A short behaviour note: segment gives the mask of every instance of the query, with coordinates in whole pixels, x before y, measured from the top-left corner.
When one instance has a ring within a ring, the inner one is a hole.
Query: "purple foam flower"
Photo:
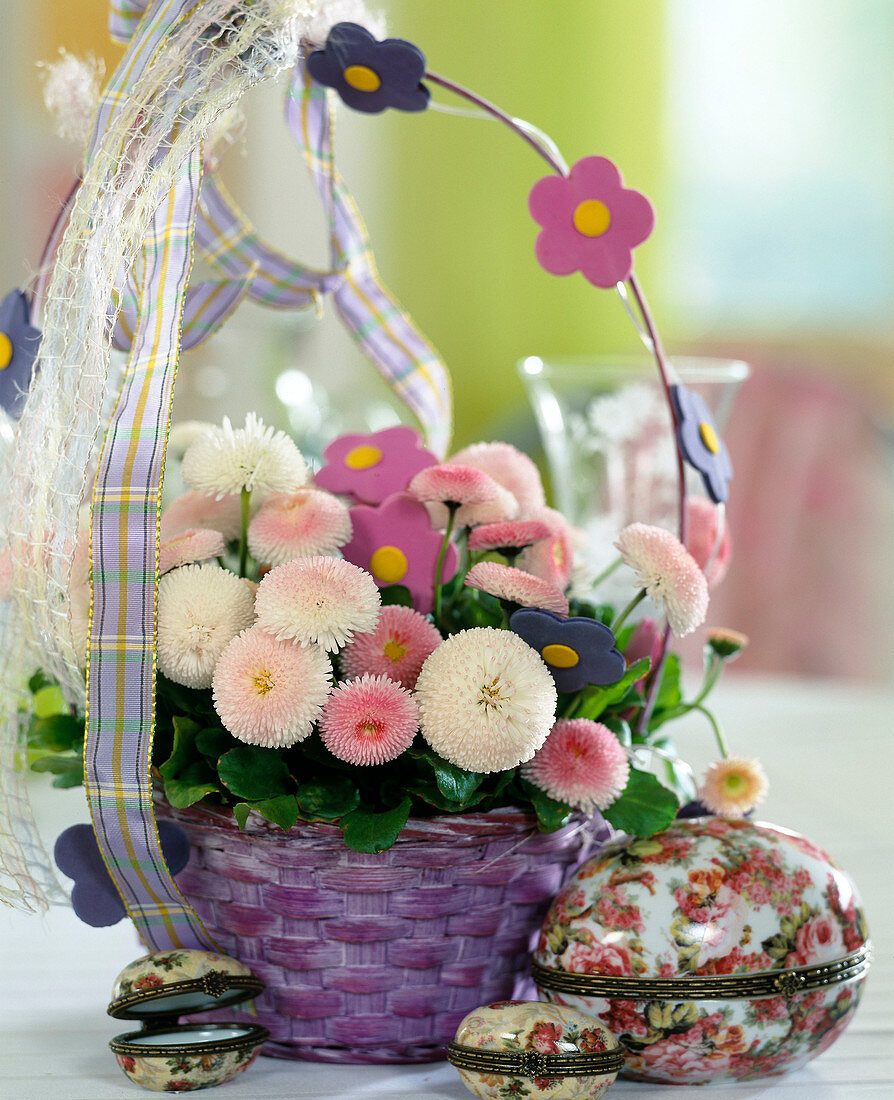
[[[436,456],[423,447],[420,434],[408,426],[396,426],[369,434],[347,434],[336,438],[324,451],[325,464],[314,476],[315,484],[332,492],[348,496],[357,503],[379,504],[388,497],[406,488],[413,476],[421,470],[437,463]]]
[[[547,610],[523,607],[512,614],[509,621],[510,628],[540,654],[552,674],[558,691],[563,692],[575,692],[588,684],[605,685],[614,683],[622,677],[626,667],[625,659],[615,647],[615,639],[611,630],[601,622],[585,617],[565,618]]]
[[[89,824],[78,824],[68,828],[57,838],[54,848],[54,859],[59,870],[75,882],[70,899],[74,911],[81,921],[93,927],[112,926],[126,916],[125,907],[114,885],[101,856],[93,829]],[[165,861],[172,875],[179,873],[189,861],[189,841],[184,830],[172,822],[163,820],[158,822],[158,832]]]
[[[428,88],[421,83],[425,73],[425,56],[415,45],[402,39],[377,40],[365,28],[350,22],[334,24],[330,31],[324,49],[312,51],[307,60],[308,73],[319,83],[334,89],[347,106],[368,113],[378,113],[389,107],[407,111],[422,111],[428,106],[430,95]]]
[[[677,418],[676,436],[681,450],[687,462],[701,474],[706,491],[715,504],[726,502],[729,490],[728,485],[733,473],[732,465],[728,451],[722,439],[717,432],[711,412],[701,396],[678,383],[671,387],[671,395]]]
[[[350,510],[353,533],[351,540],[341,549],[344,558],[369,572],[380,587],[392,584],[404,585],[410,592],[413,607],[424,615],[433,607],[435,571],[443,536],[432,529],[428,512],[424,504],[407,494],[400,492],[388,498],[377,507],[358,505]],[[458,558],[455,546],[451,543],[447,548],[441,573],[441,583],[448,581],[456,571]]]
[[[589,156],[575,162],[567,177],[552,175],[539,180],[529,194],[529,209],[532,217],[542,228],[535,245],[535,254],[542,267],[551,274],[568,275],[579,270],[589,282],[599,287],[608,288],[630,277],[633,265],[632,250],[649,236],[654,226],[654,211],[648,199],[637,191],[623,187],[620,172],[610,160],[600,156]]]
[[[0,404],[11,417],[18,417],[21,413],[30,383],[41,336],[40,331],[30,323],[30,313],[28,299],[24,293],[16,289],[9,292],[0,303]]]

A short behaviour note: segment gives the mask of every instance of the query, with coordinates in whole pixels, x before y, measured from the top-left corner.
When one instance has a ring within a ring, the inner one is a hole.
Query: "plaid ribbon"
[[[149,4],[149,0],[111,0],[109,10],[109,29],[111,37],[119,43],[126,43],[131,40],[143,15]]]

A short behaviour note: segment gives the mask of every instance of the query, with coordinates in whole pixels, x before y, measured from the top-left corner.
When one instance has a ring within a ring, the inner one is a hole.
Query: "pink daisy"
[[[540,520],[516,520],[482,525],[475,528],[469,533],[468,546],[471,551],[498,551],[514,555],[536,542],[549,537],[551,533],[550,528]]]
[[[545,506],[545,495],[539,471],[533,461],[526,455],[511,445],[503,442],[480,442],[466,447],[451,457],[450,463],[473,467],[482,471],[514,495],[519,505],[519,517],[526,519],[532,518],[533,511]]]
[[[514,518],[519,510],[515,496],[483,472],[470,466],[443,464],[425,468],[414,476],[406,491],[428,506],[433,528],[444,530],[448,522],[448,504],[458,506],[455,517],[456,527],[471,527],[478,524],[495,522]]]
[[[331,554],[347,542],[351,535],[351,524],[347,507],[329,493],[312,489],[302,489],[292,494],[276,494],[267,499],[249,525],[248,544],[250,552],[257,561],[278,565],[299,557]]]
[[[382,608],[375,630],[371,633],[355,634],[340,653],[341,668],[346,677],[352,679],[367,673],[378,676],[385,676],[410,690],[414,687],[423,662],[442,640],[440,633],[425,617],[411,608],[397,605],[390,605]]]
[[[644,588],[651,599],[663,608],[673,633],[682,637],[692,632],[705,620],[708,604],[707,582],[697,563],[674,535],[664,529],[635,522],[622,530],[615,544],[626,564],[635,571],[639,587]]]
[[[527,571],[563,590],[567,587],[571,579],[573,566],[573,547],[572,542],[574,530],[564,516],[557,510],[545,506],[534,510],[528,518],[541,522],[547,526],[550,533],[548,537],[535,543],[524,552],[519,561],[519,565]]]
[[[525,777],[553,798],[587,812],[606,809],[618,798],[626,786],[629,776],[629,763],[626,753],[615,735],[603,724],[585,719],[561,719],[555,723],[544,745],[522,769]]]
[[[568,615],[569,609],[568,600],[557,587],[522,570],[495,562],[480,562],[471,568],[465,577],[465,584],[488,593],[502,600],[525,607],[537,607],[563,615]]]
[[[767,778],[758,760],[735,757],[728,757],[715,762],[708,767],[699,794],[700,800],[710,812],[740,818],[764,799],[769,787]]]
[[[225,542],[222,534],[217,530],[193,528],[184,531],[162,542],[159,549],[159,574],[162,575],[175,568],[221,556],[225,551]]]
[[[332,692],[324,705],[319,727],[324,744],[334,756],[351,764],[375,765],[394,759],[410,746],[418,729],[418,707],[411,694],[388,677],[365,675],[360,678],[340,683]]]
[[[299,646],[275,639],[255,625],[236,636],[224,650],[215,667],[212,684],[214,706],[225,728],[241,741],[265,747],[287,747],[307,738],[318,718],[331,687],[331,664],[325,652],[316,645]]]
[[[731,540],[729,526],[725,523],[719,545],[716,549],[718,528],[718,506],[704,496],[687,499],[687,529],[686,548],[705,574],[709,587],[715,587],[727,574],[732,552]]]
[[[186,530],[199,528],[217,530],[228,540],[239,538],[241,522],[239,494],[230,494],[218,500],[214,496],[196,491],[189,491],[175,498],[164,510],[161,517],[161,535],[163,539],[169,539]]]
[[[280,640],[295,640],[302,644],[316,643],[330,651],[338,650],[356,633],[369,633],[376,627],[380,609],[380,596],[374,580],[367,572],[345,560],[321,555],[294,560],[275,567],[260,582],[256,598],[256,612],[259,625]]]

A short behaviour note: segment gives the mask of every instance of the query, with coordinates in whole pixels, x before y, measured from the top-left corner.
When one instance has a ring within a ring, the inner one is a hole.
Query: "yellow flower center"
[[[738,794],[747,785],[746,780],[741,774],[735,773],[731,773],[723,778],[723,787],[726,792],[730,794]]]
[[[377,73],[369,67],[362,65],[353,65],[346,68],[343,73],[346,83],[354,89],[365,92],[376,92],[381,85],[381,80]]]
[[[573,220],[576,230],[583,235],[589,237],[597,237],[603,235],[608,229],[611,223],[611,213],[608,207],[598,200],[585,200],[576,207],[573,214]]]
[[[502,686],[500,682],[499,677],[495,677],[490,683],[483,684],[481,688],[481,695],[476,704],[483,706],[486,710],[490,708],[499,709],[500,705],[506,699],[501,690]]]
[[[398,583],[405,575],[408,568],[408,562],[406,556],[399,548],[389,545],[378,548],[372,555],[370,561],[370,571],[375,578],[385,583]]]
[[[361,445],[351,450],[345,458],[344,463],[349,469],[358,470],[368,469],[376,465],[382,459],[382,453],[380,449],[376,447],[368,445]]]
[[[258,695],[265,695],[271,691],[275,686],[273,680],[268,672],[262,672],[254,677],[254,684]]]
[[[400,660],[406,654],[406,648],[393,639],[386,642],[383,648],[384,655],[394,663]]]
[[[541,655],[547,664],[557,668],[571,668],[579,664],[579,655],[575,650],[568,646],[560,644],[549,644],[541,649]]]
[[[10,364],[13,354],[13,347],[10,337],[4,332],[0,332],[0,370],[4,369]]]
[[[718,438],[712,426],[708,423],[703,421],[699,425],[699,431],[703,444],[710,453],[715,454],[719,453],[720,447]]]

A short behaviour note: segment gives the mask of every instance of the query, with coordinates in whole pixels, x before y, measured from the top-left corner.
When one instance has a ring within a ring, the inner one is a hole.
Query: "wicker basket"
[[[253,814],[242,833],[228,811],[196,807],[180,811],[163,804],[158,813],[180,824],[189,835],[193,855],[176,881],[220,947],[252,968],[267,984],[267,992],[256,1001],[257,1018],[229,1010],[222,1015],[252,1020],[270,1029],[272,1037],[262,1052],[273,1056],[331,1062],[404,1063],[440,1060],[462,1017],[475,1006],[519,994],[527,982],[531,944],[549,904],[570,869],[586,856],[592,834],[579,822],[550,835],[537,832],[532,816],[514,809],[410,821],[391,850],[376,856],[346,850],[339,829],[328,825],[297,825],[287,835]]]

